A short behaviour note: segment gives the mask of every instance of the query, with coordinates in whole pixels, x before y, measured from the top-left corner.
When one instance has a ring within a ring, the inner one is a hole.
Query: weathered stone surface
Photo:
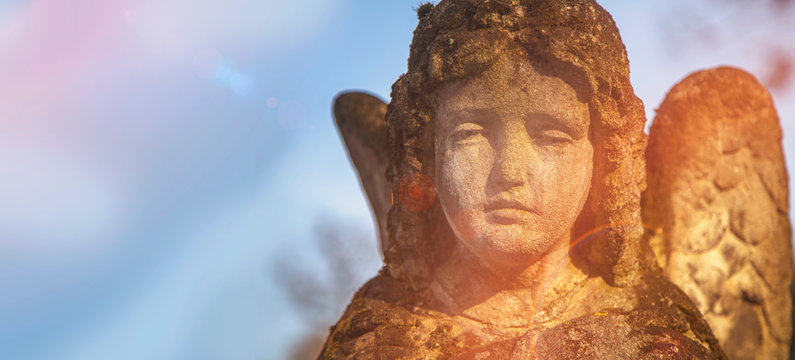
[[[692,74],[672,89],[661,106],[650,131],[650,140],[647,156],[649,185],[644,197],[643,214],[645,221],[662,240],[651,241],[666,276],[680,287],[693,299],[712,327],[729,357],[733,359],[786,359],[788,355],[791,332],[791,301],[789,287],[792,280],[792,255],[788,217],[786,173],[783,156],[779,121],[769,94],[751,75],[734,68],[718,68]]]
[[[700,344],[690,339],[679,332],[665,327],[650,326],[646,324],[660,317],[660,310],[647,311],[642,308],[628,312],[617,310],[609,310],[589,316],[578,318],[558,326],[544,333],[537,342],[538,354],[537,358],[542,359],[552,358],[559,359],[710,359],[717,359],[716,355],[709,352]]]

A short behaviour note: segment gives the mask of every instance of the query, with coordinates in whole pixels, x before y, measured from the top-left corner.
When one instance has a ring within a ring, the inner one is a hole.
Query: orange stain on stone
[[[398,198],[402,205],[408,209],[414,211],[421,211],[426,209],[432,205],[436,198],[436,190],[432,179],[426,175],[419,173],[415,173],[405,177],[401,182],[398,191]]]

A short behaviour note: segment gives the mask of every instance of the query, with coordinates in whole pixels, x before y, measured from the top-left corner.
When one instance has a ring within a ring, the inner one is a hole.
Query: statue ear
[[[387,104],[374,96],[358,92],[345,92],[337,96],[334,102],[333,109],[335,121],[348,151],[349,156],[357,172],[374,214],[379,232],[382,253],[386,247],[387,235],[386,226],[388,212],[392,204],[391,197],[391,189],[385,173],[389,162],[385,116],[387,109]]]

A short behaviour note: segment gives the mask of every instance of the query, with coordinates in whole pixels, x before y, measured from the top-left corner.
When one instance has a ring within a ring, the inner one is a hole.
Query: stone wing
[[[788,184],[781,142],[782,136],[780,125],[771,97],[752,75],[738,69],[722,67],[692,74],[674,87],[663,102],[651,127],[647,158],[647,190],[643,196],[643,216],[650,244],[666,277],[687,293],[702,312],[730,359],[787,359],[792,330],[790,285],[792,280],[791,230],[788,215]]]
[[[385,117],[387,104],[374,96],[358,92],[346,92],[337,96],[334,102],[334,118],[354,166],[358,172],[360,180],[370,202],[376,221],[379,232],[381,249],[387,248],[386,218],[391,205],[391,190],[385,174],[389,161],[387,149],[387,132],[385,124]]]

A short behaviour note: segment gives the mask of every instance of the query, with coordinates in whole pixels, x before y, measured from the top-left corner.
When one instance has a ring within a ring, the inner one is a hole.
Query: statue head
[[[454,246],[463,246],[489,268],[502,272],[529,265],[562,241],[577,249],[571,257],[582,270],[618,285],[638,271],[642,227],[640,221],[640,194],[645,184],[643,153],[646,141],[644,108],[629,84],[628,63],[622,41],[610,15],[593,1],[525,0],[443,0],[431,10],[424,9],[411,46],[408,71],[394,85],[386,118],[391,144],[391,162],[388,172],[395,200],[388,219],[389,242],[384,250],[388,271],[397,278],[405,278],[421,288],[424,277],[450,255]]]

